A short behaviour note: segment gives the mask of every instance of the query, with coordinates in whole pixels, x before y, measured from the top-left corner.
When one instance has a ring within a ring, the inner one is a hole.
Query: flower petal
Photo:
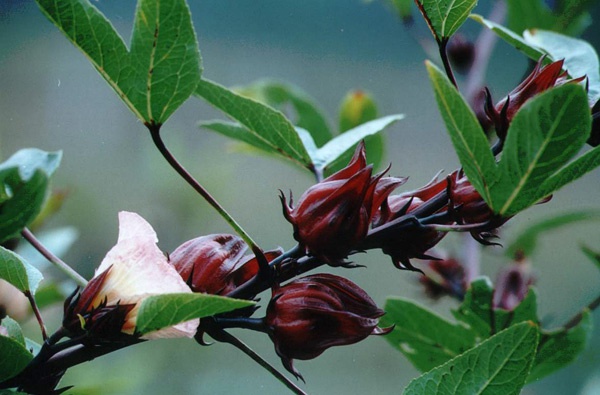
[[[137,214],[128,212],[119,212],[119,235],[117,244],[109,251],[96,271],[95,277],[110,268],[110,273],[106,278],[102,287],[93,303],[95,307],[106,297],[107,305],[124,304],[137,304],[127,315],[127,321],[122,329],[124,333],[134,333],[139,305],[148,296],[167,293],[191,293],[191,289],[186,284],[173,266],[168,263],[164,254],[157,246],[157,236],[150,224]],[[144,335],[144,338],[180,337],[193,337],[199,323],[197,319]]]

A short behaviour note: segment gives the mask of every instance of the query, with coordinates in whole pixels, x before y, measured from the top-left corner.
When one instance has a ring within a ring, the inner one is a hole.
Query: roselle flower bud
[[[531,286],[535,280],[531,272],[530,265],[526,262],[518,262],[499,272],[496,282],[493,298],[493,306],[496,308],[512,311],[526,296]]]
[[[196,238],[185,242],[170,254],[170,262],[181,276],[194,292],[206,293],[217,295],[226,295],[251,279],[258,273],[259,267],[257,259],[253,256],[243,256],[248,248],[241,238],[227,234],[216,234]],[[265,252],[265,256],[269,262],[281,254],[282,249]]]
[[[119,212],[119,235],[117,244],[109,251],[98,268],[94,277],[80,293],[75,293],[65,301],[63,325],[71,337],[85,334],[96,341],[110,340],[125,335],[136,335],[137,312],[142,301],[150,296],[166,293],[190,293],[192,292],[156,245],[158,241],[156,234],[150,225],[136,213]],[[200,321],[196,319],[143,335],[146,339],[170,337],[193,337]]]
[[[459,33],[458,34],[454,34],[448,43],[447,48],[448,58],[456,70],[461,73],[465,73],[469,72],[475,58],[475,45],[463,35]]]
[[[351,161],[348,166],[308,189],[300,198],[295,208],[287,204],[283,195],[281,198],[285,217],[294,226],[294,238],[311,254],[332,265],[340,264],[357,245],[365,238],[374,214],[393,189],[405,182],[405,179],[387,177],[382,179],[383,173],[372,177],[372,166],[367,166],[364,146],[362,142],[357,148]]]
[[[433,299],[438,299],[443,296],[448,295],[461,300],[463,300],[467,287],[464,267],[454,258],[439,260],[431,260],[427,263],[426,274],[420,277],[419,282],[424,286],[426,294]]]
[[[265,320],[269,335],[274,343],[276,351],[286,368],[297,377],[302,377],[293,367],[293,359],[307,360],[317,357],[329,347],[356,343],[372,334],[376,335],[388,333],[391,329],[377,328],[378,320],[384,313],[362,289],[347,279],[329,274],[317,274],[297,279],[283,286],[274,288],[271,300],[268,306]]]
[[[491,97],[488,91],[488,99],[486,105],[486,112],[494,124],[499,138],[504,141],[510,123],[520,108],[529,100],[539,94],[553,87],[562,85],[566,83],[577,83],[585,79],[585,76],[574,79],[568,80],[568,74],[562,71],[564,59],[554,62],[542,67],[544,56],[537,63],[535,67],[528,77],[523,81],[504,98],[498,102],[495,106],[492,104]]]

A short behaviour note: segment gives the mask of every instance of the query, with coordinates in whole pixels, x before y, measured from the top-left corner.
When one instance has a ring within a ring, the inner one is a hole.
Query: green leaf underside
[[[232,88],[234,91],[248,98],[256,100],[284,113],[292,112],[288,117],[294,125],[308,131],[318,146],[321,146],[332,138],[332,135],[328,124],[324,116],[313,98],[299,88],[291,84],[269,79],[262,79],[245,86]],[[293,111],[287,111],[290,106]]]
[[[36,149],[21,149],[0,165],[0,189],[3,193],[0,202],[0,243],[17,235],[39,214],[46,197],[49,177],[56,169],[60,162],[62,154],[58,152],[47,152]]]
[[[441,113],[453,145],[465,172],[466,176],[490,207],[494,209],[493,201],[490,191],[497,177],[496,163],[492,154],[486,137],[476,117],[464,99],[448,79],[443,72],[430,62],[425,63],[435,92],[435,96]]]
[[[597,53],[591,45],[586,41],[550,31],[536,30],[530,30],[523,33],[524,40],[528,43],[541,49],[550,55],[553,60],[557,60],[564,59],[564,69],[574,78],[587,76],[588,100],[591,107],[600,99],[600,64]]]
[[[461,325],[454,324],[412,301],[400,298],[388,298],[385,307],[386,314],[382,319],[381,325],[385,327],[395,325],[394,330],[384,337],[390,344],[401,351],[418,370],[424,372],[442,364],[473,347],[475,343],[475,337],[473,332]]]
[[[538,349],[530,375],[526,381],[533,382],[542,378],[564,367],[574,361],[578,356],[586,347],[592,333],[592,319],[589,310],[584,310],[582,316],[581,321],[574,327],[567,331],[561,330],[542,332]]]
[[[1,382],[15,376],[22,371],[33,358],[33,356],[18,340],[8,337],[0,335],[0,382]]]
[[[460,26],[465,22],[471,11],[477,5],[477,0],[418,0],[417,4],[434,36],[438,42],[448,38],[457,31]]]
[[[472,349],[412,381],[404,391],[404,395],[422,394],[455,395],[495,394],[502,395],[518,394],[525,383],[535,354],[538,341],[538,331],[535,325],[526,322],[514,326],[499,333]]]
[[[201,69],[200,58],[196,37],[192,26],[190,13],[185,0],[140,0],[137,5],[130,50],[129,52],[123,40],[103,14],[86,0],[36,0],[42,11],[67,37],[73,44],[81,50],[96,69],[137,117],[145,123],[162,124],[193,92],[200,78]]]
[[[600,220],[600,211],[583,210],[558,214],[530,225],[515,237],[513,242],[506,247],[506,257],[513,258],[517,253],[527,256],[531,256],[535,250],[537,245],[538,239],[545,234],[553,230],[584,221]]]
[[[245,127],[248,133],[254,135],[245,139],[254,141],[259,140],[263,142],[265,147],[269,147],[270,152],[279,154],[298,163],[307,168],[311,168],[312,162],[294,127],[285,117],[282,113],[266,105],[238,94],[222,86],[202,78],[194,93],[222,111]]]
[[[508,131],[502,157],[498,167],[501,175],[499,182],[491,187],[493,207],[498,209],[498,213],[505,216],[510,216],[530,206],[554,191],[547,191],[541,186],[545,183],[576,155],[590,135],[591,119],[585,92],[581,86],[569,84],[542,93],[526,103],[519,111],[512,121]]]
[[[2,247],[0,247],[0,277],[14,286],[22,292],[28,292],[34,294],[40,282],[43,278],[42,274],[35,268],[27,263],[19,256],[13,252]]]
[[[399,114],[397,115],[392,115],[376,119],[365,123],[351,129],[335,137],[317,150],[312,158],[315,168],[319,169],[323,169],[333,162],[366,137],[375,135],[394,123],[404,118],[404,115]]]
[[[151,332],[197,318],[201,318],[254,305],[254,302],[206,294],[178,293],[173,294],[168,294],[156,295],[149,297],[142,302],[137,316],[136,331],[142,335]]]
[[[537,61],[539,59],[544,55],[544,52],[526,42],[524,38],[520,35],[503,26],[486,19],[480,15],[473,14],[469,17],[476,21],[494,32],[503,40],[532,59]]]

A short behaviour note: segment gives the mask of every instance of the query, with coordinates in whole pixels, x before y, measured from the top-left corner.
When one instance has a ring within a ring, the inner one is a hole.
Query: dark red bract
[[[297,377],[301,377],[293,366],[293,359],[307,360],[317,357],[329,347],[356,343],[372,334],[383,334],[390,331],[377,328],[378,320],[384,313],[362,289],[347,279],[329,274],[317,274],[295,280],[285,285],[274,289],[265,320],[270,336],[274,343],[277,354],[281,357],[285,367]]]

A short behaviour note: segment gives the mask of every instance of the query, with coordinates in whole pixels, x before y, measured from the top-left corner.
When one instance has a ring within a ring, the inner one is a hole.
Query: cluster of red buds
[[[268,333],[285,367],[298,378],[302,378],[292,364],[295,359],[305,360],[317,357],[330,347],[357,343],[372,334],[384,334],[392,330],[378,328],[379,319],[384,313],[362,289],[345,278],[329,274],[319,274],[295,278],[318,265],[351,266],[346,260],[351,254],[376,248],[389,255],[398,269],[428,272],[420,280],[429,296],[436,298],[446,294],[462,300],[468,287],[464,267],[455,259],[438,260],[428,252],[443,239],[449,230],[468,231],[479,242],[489,244],[497,229],[510,218],[495,215],[460,168],[415,190],[392,195],[393,191],[405,183],[408,178],[384,176],[388,170],[374,175],[372,165],[367,165],[365,148],[362,142],[357,148],[348,166],[314,185],[302,194],[296,205],[281,195],[284,216],[292,225],[297,247],[285,253],[279,248],[258,256],[246,254],[248,247],[240,237],[224,234],[203,236],[185,242],[167,257],[156,247],[157,237],[149,224],[134,213],[120,213],[121,227],[118,243],[106,256],[93,278],[83,290],[73,295],[65,302],[63,328],[69,337],[85,337],[87,342],[95,345],[126,338],[139,338],[135,325],[140,301],[149,295],[148,288],[157,292],[193,292],[255,299],[260,292],[272,289],[265,318],[253,318],[256,308],[242,309],[206,319],[192,321],[144,335],[143,338],[188,336],[202,343],[202,335],[207,332],[219,341],[219,330],[232,327],[244,327]],[[568,80],[560,60],[542,68],[542,58],[528,78],[494,106],[488,91],[485,110],[498,135],[500,143],[505,139],[509,124],[521,106],[531,98],[549,88],[569,82],[580,82],[583,78]],[[523,264],[501,273],[494,297],[494,307],[511,310],[523,299],[532,281]],[[412,264],[411,259],[428,259],[422,270]]]

